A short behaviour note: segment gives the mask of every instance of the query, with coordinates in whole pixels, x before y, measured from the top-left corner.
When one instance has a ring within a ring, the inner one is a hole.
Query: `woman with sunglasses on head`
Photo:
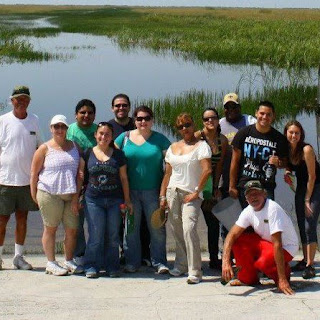
[[[97,145],[85,152],[85,158],[86,162],[85,169],[87,184],[85,194],[85,213],[88,224],[88,233],[89,235],[84,258],[86,274],[86,278],[98,278],[100,269],[104,268],[109,276],[114,278],[120,276],[120,269],[119,246],[120,242],[119,231],[121,219],[120,205],[124,202],[131,213],[132,207],[129,194],[129,186],[127,176],[127,168],[125,156],[121,150],[114,148],[113,137],[113,126],[107,122],[100,122],[95,133],[95,137]]]
[[[300,122],[294,120],[287,123],[284,130],[284,134],[289,142],[289,166],[286,171],[285,178],[285,182],[292,186],[293,183],[291,173],[295,171],[297,186],[295,196],[295,204],[297,219],[303,251],[304,258],[297,265],[292,268],[293,271],[303,271],[302,277],[306,279],[315,277],[314,260],[317,247],[317,228],[320,209],[320,167],[312,146],[304,142],[305,136],[304,130]]]
[[[130,194],[133,206],[134,222],[134,230],[125,236],[124,245],[126,264],[124,271],[129,272],[136,272],[141,264],[141,255],[140,226],[142,211],[145,215],[150,235],[150,249],[152,266],[156,269],[158,273],[168,273],[166,254],[166,231],[165,226],[158,229],[151,228],[151,218],[152,214],[159,206],[159,192],[161,183],[163,176],[163,161],[165,153],[170,145],[170,141],[162,134],[152,130],[153,120],[153,112],[148,106],[139,106],[134,111],[134,118],[136,129],[122,133],[115,141],[116,145],[123,150],[127,159],[128,174],[130,190]]]
[[[76,241],[78,222],[79,195],[82,184],[84,162],[80,156],[80,148],[73,142],[66,139],[66,133],[68,128],[68,124],[64,115],[57,115],[52,118],[50,125],[50,130],[52,134],[52,139],[41,145],[37,150],[34,155],[31,168],[31,179],[30,181],[32,198],[39,206],[43,220],[44,228],[42,239],[43,248],[48,260],[46,268],[46,273],[52,274],[58,276],[65,275],[69,272],[74,273],[82,273],[83,269],[75,264],[72,259]],[[62,221],[65,229],[64,249],[65,253],[65,261],[62,268],[55,259],[55,239],[57,228]]]
[[[211,159],[212,173],[211,175],[212,179],[208,181],[212,183],[212,198],[204,200],[201,207],[203,212],[208,229],[208,246],[210,259],[209,266],[211,268],[221,270],[221,260],[218,260],[220,227],[219,220],[213,215],[211,211],[213,204],[221,198],[221,194],[218,188],[223,166],[224,159],[228,145],[228,141],[226,137],[220,133],[221,129],[219,123],[219,118],[218,111],[214,108],[208,108],[203,111],[202,117],[204,128],[195,133],[195,137],[205,141],[211,149],[212,153]]]
[[[188,276],[187,283],[192,284],[199,283],[202,279],[200,242],[197,232],[197,226],[202,200],[202,191],[211,172],[211,164],[210,160],[212,152],[207,143],[198,139],[194,135],[195,131],[193,119],[188,113],[181,113],[176,120],[176,127],[183,139],[172,144],[168,150],[165,158],[166,166],[165,175],[161,186],[160,197],[160,205],[163,209],[169,206],[169,218],[173,227],[174,235],[176,243],[176,255],[174,267],[169,273],[174,276],[181,276],[188,272]]]

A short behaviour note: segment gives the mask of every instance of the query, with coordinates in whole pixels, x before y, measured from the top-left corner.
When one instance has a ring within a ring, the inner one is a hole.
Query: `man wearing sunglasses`
[[[97,126],[94,122],[96,113],[96,109],[95,105],[91,100],[87,99],[81,99],[77,104],[75,110],[75,114],[76,122],[72,123],[68,128],[67,135],[67,139],[76,142],[80,147],[83,150],[94,147],[96,144],[96,140],[94,136]],[[82,265],[83,261],[82,257],[84,256],[86,245],[84,230],[84,223],[85,215],[83,209],[79,209],[79,225],[78,229],[76,247],[74,251],[74,260],[77,265]]]
[[[129,97],[125,94],[121,93],[113,97],[112,102],[112,111],[114,114],[114,119],[109,120],[108,122],[113,125],[114,133],[114,139],[115,139],[122,133],[126,131],[132,130],[135,128],[133,119],[129,116],[130,109],[131,105]]]
[[[34,153],[41,143],[38,117],[26,111],[31,101],[29,88],[25,86],[16,86],[10,98],[14,109],[0,117],[0,155],[1,159],[0,166],[0,271],[2,268],[2,256],[6,227],[12,213],[15,212],[16,225],[15,236],[15,256],[13,260],[14,269],[31,270],[32,266],[23,257],[24,244],[26,236],[28,211],[35,211],[39,209],[31,197],[30,186],[30,176],[31,164]]]
[[[221,129],[221,133],[227,137],[229,145],[227,149],[225,157],[223,166],[222,181],[221,191],[224,198],[229,195],[229,174],[231,162],[232,153],[232,149],[231,145],[232,141],[238,130],[246,126],[256,123],[256,118],[250,115],[244,114],[241,113],[241,107],[237,93],[229,93],[225,95],[223,100],[224,112],[225,117],[221,118],[219,122]]]

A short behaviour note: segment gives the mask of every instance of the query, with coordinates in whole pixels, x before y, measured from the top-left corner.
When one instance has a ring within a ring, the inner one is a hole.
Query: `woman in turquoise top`
[[[124,245],[126,264],[125,271],[130,272],[136,272],[141,264],[141,255],[140,226],[142,211],[145,214],[151,238],[150,245],[152,267],[155,267],[158,273],[164,273],[168,272],[166,256],[166,231],[164,226],[158,230],[151,227],[151,215],[159,206],[159,192],[163,174],[163,160],[166,150],[170,145],[170,141],[162,134],[152,130],[153,118],[153,112],[148,106],[140,106],[134,110],[134,115],[135,124],[137,129],[122,133],[115,141],[116,146],[123,150],[127,159],[127,163],[130,192],[130,197],[133,205],[134,217],[134,228],[133,232],[126,235],[124,241]]]

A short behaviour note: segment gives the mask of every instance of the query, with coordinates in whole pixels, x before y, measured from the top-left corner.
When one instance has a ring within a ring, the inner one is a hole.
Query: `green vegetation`
[[[198,129],[202,127],[203,123],[201,118],[202,112],[205,108],[215,106],[219,111],[220,116],[223,116],[222,104],[223,94],[214,93],[202,91],[197,91],[193,90],[178,96],[170,96],[160,99],[154,99],[138,101],[135,104],[147,104],[153,108],[156,122],[166,131],[172,134],[176,134],[175,127],[175,118],[182,112],[187,112],[192,115]],[[264,100],[267,98],[275,104],[277,120],[275,125],[282,126],[290,119],[294,119],[300,112],[312,113],[315,111],[317,87],[290,86],[292,87],[281,88],[276,90],[268,89],[261,93],[258,92],[253,95],[241,98],[242,112],[254,115],[257,106],[260,100]]]
[[[37,30],[39,36],[59,31],[103,35],[115,38],[123,47],[140,46],[156,51],[170,50],[189,59],[196,59],[200,61],[213,61],[223,63],[247,63],[260,65],[265,64],[286,68],[303,68],[318,67],[320,59],[320,10],[281,10],[253,9],[173,8],[158,9],[152,8],[104,7],[77,7],[17,6],[0,6],[0,14],[9,16],[14,14],[15,19],[26,19],[44,17],[49,17],[52,22],[58,25],[59,29],[41,31]],[[30,36],[36,31],[24,29],[18,32]]]

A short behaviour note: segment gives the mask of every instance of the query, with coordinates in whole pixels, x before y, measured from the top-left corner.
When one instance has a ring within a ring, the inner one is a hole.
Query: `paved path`
[[[318,277],[312,280],[303,280],[299,273],[292,278],[292,283],[297,292],[294,296],[288,297],[277,292],[273,285],[266,284],[255,287],[233,287],[221,285],[219,272],[215,272],[207,268],[207,256],[203,255],[204,263],[204,281],[197,285],[188,285],[185,278],[172,278],[167,275],[158,275],[150,268],[143,267],[140,273],[132,274],[123,274],[122,278],[114,279],[103,277],[96,279],[88,279],[83,276],[54,277],[44,274],[45,258],[41,255],[32,255],[27,258],[35,267],[35,271],[20,271],[12,270],[11,263],[11,257],[5,255],[4,262],[5,270],[0,271],[0,320],[25,319],[31,320],[96,319],[227,319],[309,319],[320,319],[320,281]],[[173,256],[169,255],[171,266]],[[62,262],[62,256],[57,259]]]

